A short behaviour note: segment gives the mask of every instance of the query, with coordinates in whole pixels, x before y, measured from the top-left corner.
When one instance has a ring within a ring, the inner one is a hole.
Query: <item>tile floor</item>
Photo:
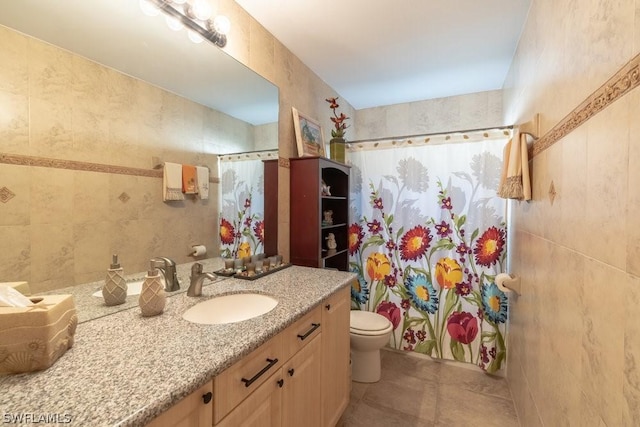
[[[392,426],[407,427],[411,426],[430,427],[480,426],[487,427],[518,427],[519,423],[509,389],[505,379],[487,375],[478,370],[435,361],[431,359],[397,351],[384,349],[381,353],[382,363],[382,379],[375,384],[352,383],[351,401],[337,427],[388,427]]]

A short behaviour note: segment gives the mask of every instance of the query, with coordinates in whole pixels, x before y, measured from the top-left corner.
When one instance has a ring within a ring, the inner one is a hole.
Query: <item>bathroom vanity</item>
[[[256,420],[262,425],[335,425],[348,403],[349,389],[349,286],[355,275],[350,273],[293,266],[255,281],[228,279],[204,285],[202,297],[194,298],[180,292],[168,298],[165,313],[145,319],[136,307],[80,324],[77,328],[75,345],[48,370],[35,373],[0,377],[0,407],[8,415],[55,416],[71,418],[71,426],[207,425],[234,426]],[[218,325],[202,325],[183,320],[182,314],[197,303],[214,296],[241,292],[265,293],[276,298],[279,304],[268,313],[242,322]]]
[[[347,406],[349,399],[349,339],[348,332],[350,303],[349,287],[344,287],[294,323],[197,390],[186,397],[151,422],[148,427],[173,426],[209,426],[214,425],[223,427],[252,426],[334,426]]]

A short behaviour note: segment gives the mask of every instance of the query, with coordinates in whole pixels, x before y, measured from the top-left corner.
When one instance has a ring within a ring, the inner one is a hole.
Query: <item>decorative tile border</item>
[[[8,154],[0,153],[0,163],[24,166],[30,166],[94,172],[158,178],[162,178],[163,174],[162,170],[154,169],[146,169],[120,166],[68,160],[56,159],[32,156]],[[215,183],[221,182],[218,177],[210,177],[208,182]]]
[[[531,159],[560,140],[621,97],[640,85],[640,53],[626,64],[611,78],[557,124],[548,132],[533,143],[529,148],[529,159]],[[65,160],[19,155],[4,154],[0,153],[0,163],[28,166],[34,166],[87,171],[149,177],[162,178],[162,170],[147,169]],[[290,168],[289,158],[278,157],[278,162],[280,167]],[[210,177],[210,183],[220,183],[220,178]],[[423,143],[431,142],[428,137]]]
[[[632,59],[626,64],[611,78],[602,86],[594,92],[584,101],[543,136],[534,142],[529,148],[529,157],[530,159],[543,151],[583,124],[593,116],[603,110],[624,95],[635,88],[640,85],[640,54]]]
[[[290,168],[290,160],[287,158],[282,157],[278,157],[278,163],[279,167]]]

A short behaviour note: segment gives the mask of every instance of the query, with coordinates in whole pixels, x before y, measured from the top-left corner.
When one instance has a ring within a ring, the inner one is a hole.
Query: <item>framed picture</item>
[[[312,156],[325,156],[325,149],[324,138],[321,126],[316,120],[312,119],[305,114],[299,112],[296,108],[292,107],[294,126],[297,143],[299,157]]]

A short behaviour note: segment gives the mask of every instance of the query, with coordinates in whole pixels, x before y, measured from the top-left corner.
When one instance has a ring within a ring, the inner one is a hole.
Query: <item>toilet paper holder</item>
[[[199,244],[195,244],[191,246],[191,251],[188,255],[188,256],[197,257],[202,257],[206,255],[207,253],[207,249],[205,245]]]
[[[520,293],[520,286],[521,282],[520,277],[515,276],[505,273],[499,273],[495,278],[495,282],[497,286],[501,291],[506,293],[513,292],[519,295]]]

